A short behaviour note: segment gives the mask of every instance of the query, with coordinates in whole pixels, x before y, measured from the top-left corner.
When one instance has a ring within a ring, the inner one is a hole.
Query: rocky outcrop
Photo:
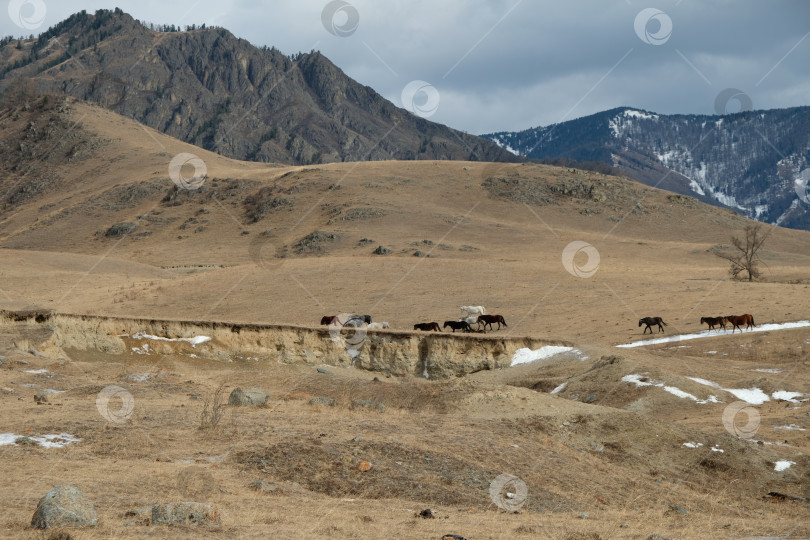
[[[393,330],[377,331],[360,328],[344,335],[332,334],[327,328],[284,325],[239,324],[223,322],[167,321],[58,314],[40,324],[31,320],[16,324],[40,327],[43,342],[35,345],[45,354],[54,357],[71,356],[64,349],[99,350],[115,355],[136,349],[152,354],[175,354],[237,362],[246,360],[290,364],[327,365],[357,368],[394,375],[447,379],[481,371],[509,367],[515,351],[521,348],[536,349],[544,345],[572,345],[566,342],[536,339],[531,337],[466,334],[399,332]],[[20,328],[30,335],[35,334],[29,329]]]
[[[0,95],[14,80],[32,80],[40,92],[59,93],[93,102],[179,139],[230,157],[247,160],[299,164],[396,159],[456,159],[490,161],[515,161],[519,159],[488,140],[451,129],[416,116],[392,104],[370,88],[355,82],[319,52],[301,53],[290,57],[273,48],[257,48],[222,28],[190,28],[185,31],[156,32],[118,9],[77,13],[43,33],[38,39],[22,40],[18,51],[16,39],[0,45],[0,57],[15,59],[0,67]]]

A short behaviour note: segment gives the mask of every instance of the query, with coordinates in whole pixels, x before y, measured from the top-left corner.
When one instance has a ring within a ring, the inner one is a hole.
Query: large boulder
[[[39,502],[31,523],[33,527],[43,529],[61,527],[79,527],[96,526],[98,522],[97,512],[94,506],[77,487],[69,485],[65,485],[56,487],[47,493]]]
[[[228,405],[235,406],[258,406],[263,405],[269,400],[269,394],[260,388],[249,388],[245,389],[237,388],[231,392],[228,402]]]

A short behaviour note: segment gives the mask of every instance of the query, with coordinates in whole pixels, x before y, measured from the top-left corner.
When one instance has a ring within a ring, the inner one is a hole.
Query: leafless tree
[[[744,230],[744,237],[731,236],[731,241],[734,249],[730,252],[714,252],[717,256],[730,261],[730,267],[729,272],[735,278],[739,278],[741,273],[746,272],[748,277],[748,281],[752,281],[756,278],[761,277],[762,273],[760,269],[760,264],[764,264],[758,254],[771,232],[763,233],[761,223],[756,223],[747,225]]]

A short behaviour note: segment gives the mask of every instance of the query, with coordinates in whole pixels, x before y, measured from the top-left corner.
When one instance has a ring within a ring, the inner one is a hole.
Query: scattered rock
[[[236,388],[231,393],[228,401],[228,405],[233,406],[258,406],[263,405],[269,400],[269,394],[260,388],[248,388],[244,390],[240,388]]]
[[[435,517],[431,509],[425,509],[423,510],[417,514],[417,517],[420,517],[424,519],[434,519]]]
[[[43,390],[37,392],[34,397],[34,401],[39,405],[40,404],[44,404],[48,402],[47,392]]]
[[[582,512],[578,517],[581,519],[589,519],[590,517],[588,513],[586,512]]]
[[[323,368],[316,368],[317,372],[329,375],[333,374],[331,372]]]
[[[32,526],[41,529],[60,527],[78,527],[95,526],[99,522],[96,510],[92,503],[88,501],[82,492],[74,486],[68,485],[55,487],[40,499],[31,522]]]
[[[174,503],[157,504],[152,506],[151,513],[152,525],[159,525],[184,524],[199,525],[219,525],[221,522],[218,507],[212,504],[195,502],[176,502]]]
[[[36,440],[26,436],[17,437],[14,441],[14,444],[21,446],[41,446],[41,444]]]
[[[592,403],[597,400],[595,394],[589,394],[584,401],[586,403]]]
[[[387,255],[393,252],[392,251],[392,250],[385,247],[381,245],[379,245],[372,253],[376,255]]]
[[[352,406],[355,407],[370,408],[379,410],[380,412],[384,412],[386,409],[385,405],[379,402],[369,401],[371,400],[354,399],[352,402]]]
[[[687,515],[688,511],[684,508],[676,505],[669,505],[669,507],[667,511],[668,514],[675,514],[675,513],[683,515]]]
[[[120,237],[124,236],[133,232],[138,228],[138,224],[131,222],[121,222],[110,226],[104,234],[105,237]]]
[[[358,471],[362,472],[366,472],[370,470],[371,470],[372,466],[370,462],[366,461],[361,461],[359,465],[358,466]]]
[[[272,493],[278,491],[278,485],[276,484],[267,482],[263,480],[256,480],[250,484],[250,488],[263,493]]]
[[[336,401],[332,398],[326,397],[315,397],[308,402],[313,405],[324,405],[332,407],[335,406]]]
[[[131,383],[147,382],[151,380],[152,376],[148,373],[133,373],[120,377],[120,382],[133,382]]]

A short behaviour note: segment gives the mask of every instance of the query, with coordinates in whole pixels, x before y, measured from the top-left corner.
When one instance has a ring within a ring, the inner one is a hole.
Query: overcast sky
[[[810,0],[573,0],[569,2],[529,0],[220,0],[181,1],[149,0],[3,0],[9,8],[0,14],[0,35],[35,35],[80,10],[119,7],[137,19],[175,25],[203,24],[222,26],[254,44],[274,46],[287,54],[318,49],[355,80],[371,87],[396,104],[443,124],[477,134],[546,125],[625,105],[662,113],[713,113],[718,110],[717,96],[730,87],[738,97],[723,101],[729,113],[750,105],[755,109],[810,105]]]

